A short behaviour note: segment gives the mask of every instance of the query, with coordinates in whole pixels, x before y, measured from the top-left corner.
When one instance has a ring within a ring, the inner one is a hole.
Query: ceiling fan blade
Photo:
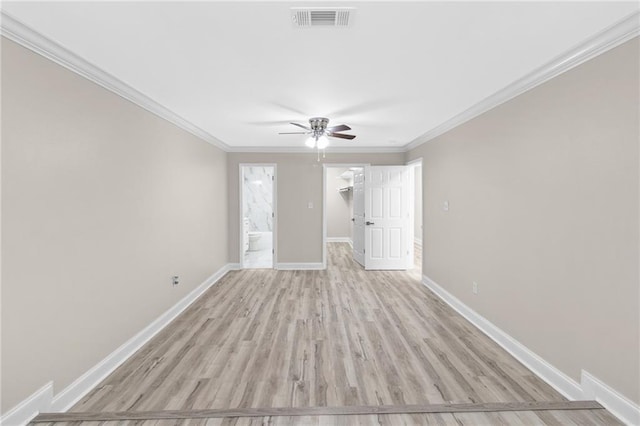
[[[309,132],[280,132],[277,134],[307,134],[311,132]]]
[[[352,130],[351,129],[349,126],[342,124],[343,125],[339,125],[327,128],[326,130],[329,132],[339,132],[348,130]]]
[[[355,138],[356,137],[355,135],[351,135],[336,133],[328,133],[328,136],[338,138],[346,139],[351,140]]]
[[[292,122],[289,124],[291,124],[298,127],[302,128],[309,131],[311,130],[310,128],[298,123],[294,123]]]

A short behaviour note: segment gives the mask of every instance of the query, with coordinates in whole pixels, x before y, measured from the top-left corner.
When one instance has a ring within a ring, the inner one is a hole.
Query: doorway
[[[349,194],[349,212],[351,223],[348,241],[351,245],[353,259],[367,270],[415,270],[414,263],[415,248],[414,243],[414,199],[413,170],[408,166],[373,166],[366,164],[325,164],[323,176],[323,264],[326,269],[327,262],[327,242],[342,241],[344,237],[329,234],[330,223],[332,215],[330,198],[335,196],[335,190],[343,191]],[[340,170],[332,171],[340,168],[350,174],[346,188],[336,188],[335,177],[342,178]]]
[[[241,203],[240,216],[240,259],[242,269],[273,268],[275,263],[275,252],[276,218],[275,212],[276,174],[276,166],[271,164],[240,164],[240,199]]]
[[[351,249],[358,245],[357,235],[354,231],[354,176],[364,170],[365,164],[323,164],[323,185],[324,189],[323,198],[323,264],[326,269],[327,249],[327,243],[341,242],[349,244]]]

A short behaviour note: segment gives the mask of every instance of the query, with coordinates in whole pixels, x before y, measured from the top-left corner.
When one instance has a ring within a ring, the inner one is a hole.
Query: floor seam
[[[32,422],[36,423],[49,422],[92,421],[149,420],[221,418],[232,417],[254,417],[358,415],[405,414],[440,413],[462,413],[485,412],[571,410],[599,410],[604,409],[597,401],[525,401],[523,402],[465,403],[398,405],[358,406],[344,406],[332,407],[328,406],[312,407],[274,407],[252,408],[218,409],[142,411],[46,413],[39,414]]]

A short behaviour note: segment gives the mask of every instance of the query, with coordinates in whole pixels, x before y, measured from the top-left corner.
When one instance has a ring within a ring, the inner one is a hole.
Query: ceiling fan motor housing
[[[314,133],[321,134],[324,132],[328,124],[329,120],[328,118],[320,117],[315,117],[309,119],[310,126]]]

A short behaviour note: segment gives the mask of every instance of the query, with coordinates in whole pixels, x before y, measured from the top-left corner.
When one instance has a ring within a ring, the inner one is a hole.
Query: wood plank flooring
[[[100,412],[236,409],[282,407],[398,406],[405,405],[540,402],[561,402],[565,399],[421,285],[418,272],[365,271],[351,259],[349,247],[346,243],[330,243],[328,251],[328,268],[324,271],[295,271],[249,270],[231,272],[172,323],[72,408],[71,412]],[[160,420],[136,421],[136,425],[192,424],[196,425],[245,424],[488,424],[608,425],[620,423],[604,409],[586,409],[477,413],[452,413],[242,417],[192,420]],[[75,425],[103,424],[95,422],[70,422]]]

